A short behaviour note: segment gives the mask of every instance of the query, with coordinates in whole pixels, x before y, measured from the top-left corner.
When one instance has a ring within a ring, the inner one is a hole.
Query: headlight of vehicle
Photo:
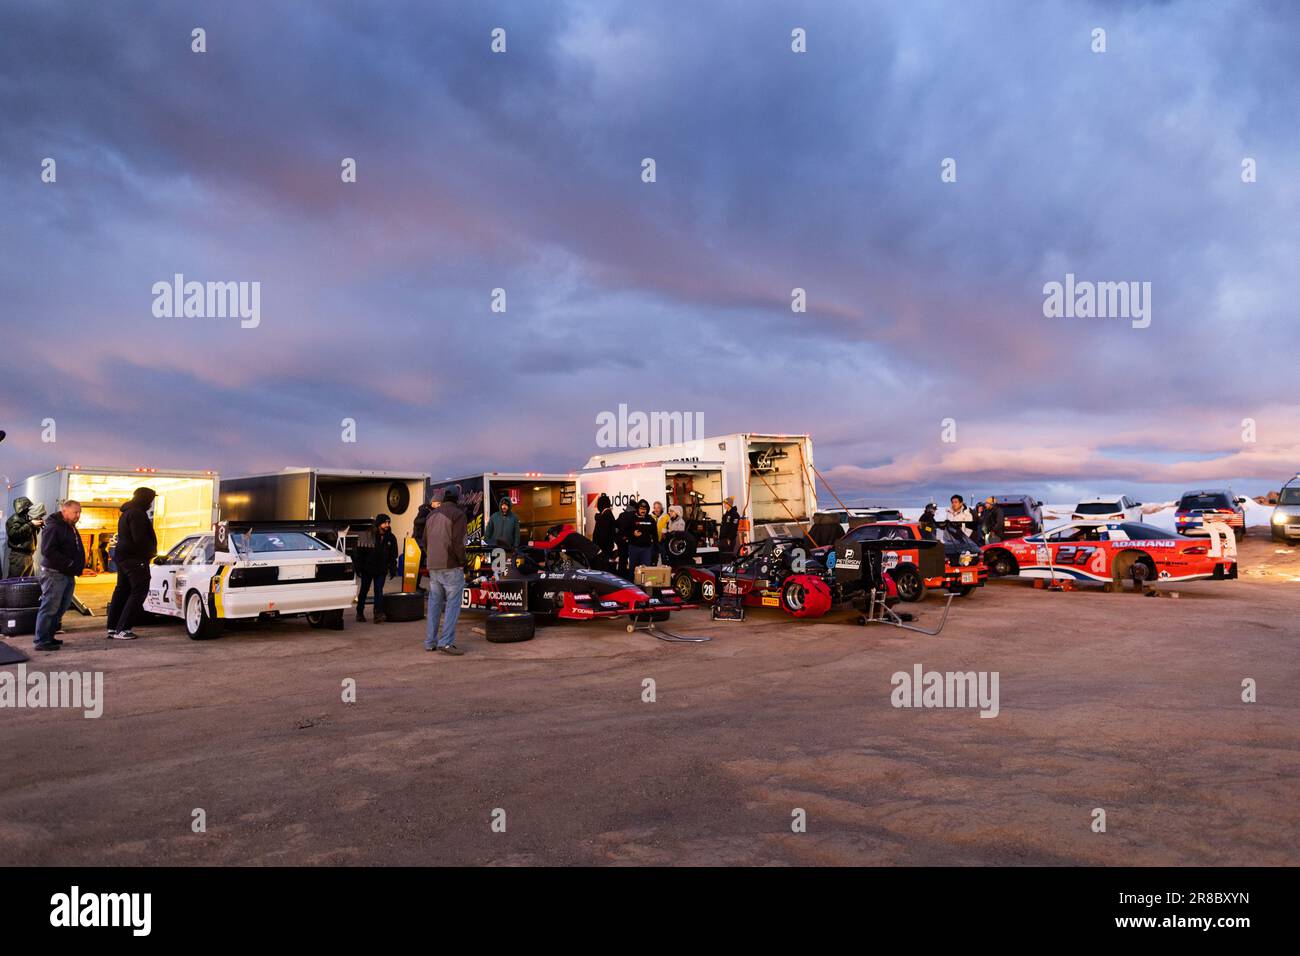
[[[1275,512],[1272,517],[1272,521],[1279,524],[1284,523],[1286,519],[1286,515],[1280,512]]]

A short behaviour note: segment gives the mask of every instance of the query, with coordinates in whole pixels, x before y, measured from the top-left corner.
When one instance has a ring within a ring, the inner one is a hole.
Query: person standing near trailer
[[[116,547],[114,557],[118,569],[117,580],[108,608],[106,638],[131,641],[137,637],[131,626],[139,618],[150,583],[149,564],[157,553],[157,539],[149,511],[156,497],[155,491],[147,487],[135,488],[131,499],[121,506]]]
[[[82,511],[79,501],[67,500],[44,526],[40,538],[41,567],[40,574],[41,597],[36,621],[34,645],[37,650],[50,651],[59,649],[63,642],[55,637],[61,626],[63,617],[73,601],[76,579],[86,567],[86,556],[83,542],[75,527]]]
[[[383,623],[383,586],[385,577],[398,577],[399,544],[391,529],[391,519],[388,514],[380,513],[375,518],[372,545],[357,549],[356,569],[360,582],[356,611],[356,621],[365,621],[364,608],[367,595],[373,583],[374,606],[373,620],[376,624]]]
[[[616,539],[616,521],[608,495],[601,493],[596,502],[596,515],[592,537],[593,543],[600,549],[600,557],[605,563],[605,569],[612,570],[617,566]]]
[[[426,522],[425,529],[426,561],[429,573],[429,589],[424,647],[426,651],[436,651],[455,656],[465,653],[455,645],[456,625],[460,613],[462,596],[465,586],[466,535],[467,517],[459,505],[460,485],[453,485],[443,490],[441,501],[436,503]],[[444,619],[439,633],[439,616]]]
[[[638,502],[637,513],[630,526],[629,537],[629,579],[634,579],[636,570],[640,566],[653,564],[658,541],[657,522],[650,512],[649,503],[643,499]]]
[[[502,496],[499,501],[497,511],[493,513],[487,524],[483,539],[484,544],[489,547],[505,547],[514,550],[518,549],[520,542],[519,519],[513,512],[509,496]]]
[[[33,573],[34,564],[33,557],[36,548],[37,538],[43,522],[32,517],[33,502],[28,497],[17,497],[13,504],[14,513],[7,519],[5,526],[8,555],[8,577],[30,577]]]
[[[615,524],[616,537],[618,545],[618,561],[617,572],[620,576],[628,578],[630,574],[629,567],[630,560],[631,534],[637,515],[636,500],[630,497],[623,511],[618,517]]]
[[[719,533],[719,551],[732,553],[736,552],[740,520],[740,514],[735,505],[735,496],[727,496],[724,500],[725,508]]]

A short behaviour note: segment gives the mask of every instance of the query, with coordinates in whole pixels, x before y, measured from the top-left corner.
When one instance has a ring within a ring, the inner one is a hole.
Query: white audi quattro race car
[[[355,604],[354,566],[347,555],[307,530],[316,527],[312,522],[222,523],[215,526],[213,533],[189,536],[150,564],[150,587],[143,607],[150,612],[183,619],[188,637],[199,640],[219,637],[226,620],[305,615],[312,626],[343,629],[343,611]]]

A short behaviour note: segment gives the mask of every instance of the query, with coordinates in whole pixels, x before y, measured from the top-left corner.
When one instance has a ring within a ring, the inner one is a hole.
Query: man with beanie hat
[[[157,553],[157,539],[149,513],[156,496],[155,491],[147,486],[135,489],[131,499],[121,506],[115,560],[118,569],[116,585],[108,607],[107,639],[132,640],[138,636],[130,628],[140,615],[150,582],[149,564]]]
[[[357,549],[356,568],[360,583],[356,612],[356,620],[365,621],[364,606],[368,592],[373,582],[374,602],[373,620],[377,624],[383,622],[383,584],[386,576],[396,577],[398,573],[398,562],[399,552],[397,539],[391,530],[391,519],[387,514],[381,513],[375,517],[372,543]]]
[[[456,626],[461,608],[461,600],[465,585],[464,569],[467,519],[464,511],[459,505],[460,485],[453,485],[443,490],[442,497],[428,517],[425,526],[425,546],[426,562],[429,573],[429,590],[424,649],[459,656],[464,652],[455,646]],[[439,617],[444,620],[439,632]]]

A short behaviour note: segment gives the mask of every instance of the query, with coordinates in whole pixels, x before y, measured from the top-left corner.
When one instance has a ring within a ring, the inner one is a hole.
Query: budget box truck
[[[723,511],[723,499],[728,493],[723,462],[689,461],[654,461],[584,469],[579,476],[583,509],[579,529],[587,538],[593,535],[597,502],[602,494],[608,495],[616,517],[632,499],[661,503],[665,509],[675,505],[680,507],[688,526],[700,521],[720,523]]]
[[[164,553],[185,537],[210,530],[217,517],[220,482],[218,472],[211,470],[178,470],[142,467],[125,468],[73,465],[58,465],[52,470],[9,485],[6,515],[13,514],[13,501],[24,496],[51,515],[67,500],[77,500],[83,507],[77,528],[86,547],[88,572],[109,571],[108,552],[117,528],[121,505],[130,499],[135,489],[144,486],[154,489],[153,522],[160,553]]]
[[[598,453],[589,459],[584,470],[584,489],[587,485],[586,475],[596,469],[652,464],[668,466],[697,463],[720,469],[724,495],[734,496],[740,515],[752,528],[751,537],[764,537],[768,528],[783,524],[807,527],[817,509],[812,441],[809,435],[736,433],[680,443]],[[663,499],[649,496],[651,501]]]

